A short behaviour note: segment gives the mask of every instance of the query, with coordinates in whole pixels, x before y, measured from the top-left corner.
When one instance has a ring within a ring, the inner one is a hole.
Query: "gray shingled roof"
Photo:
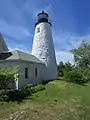
[[[40,60],[38,58],[30,54],[27,53],[24,53],[24,52],[17,50],[11,52],[7,52],[7,53],[2,53],[2,55],[3,57],[1,57],[2,59],[0,59],[0,60],[22,60],[22,61],[35,62],[35,63],[42,63],[42,64],[45,64]],[[7,54],[10,54],[10,55],[7,55]],[[11,54],[10,53],[11,53]]]
[[[0,32],[0,53],[4,51],[9,51],[7,46]]]

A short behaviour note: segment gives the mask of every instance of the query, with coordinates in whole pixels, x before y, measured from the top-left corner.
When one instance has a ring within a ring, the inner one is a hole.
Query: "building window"
[[[28,78],[28,68],[25,68],[25,78]]]
[[[2,64],[0,64],[0,71],[2,68]]]
[[[37,68],[35,68],[35,78],[37,75]]]
[[[37,33],[41,32],[40,31],[40,28],[37,28]]]

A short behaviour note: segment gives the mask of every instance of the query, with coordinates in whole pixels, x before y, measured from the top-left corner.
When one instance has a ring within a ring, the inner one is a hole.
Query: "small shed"
[[[7,67],[13,68],[14,66],[18,66],[19,68],[19,72],[16,74],[18,74],[18,78],[14,85],[15,90],[16,89],[20,88],[27,84],[35,84],[42,81],[44,78],[44,73],[45,73],[44,71],[46,67],[45,64],[36,57],[30,54],[17,50],[10,52],[6,52],[0,53],[0,67],[4,66],[3,65]],[[11,86],[12,88],[13,86],[13,85]]]

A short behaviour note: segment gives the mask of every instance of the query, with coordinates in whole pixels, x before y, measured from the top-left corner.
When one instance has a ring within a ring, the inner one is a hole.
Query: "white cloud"
[[[79,36],[73,32],[69,31],[61,30],[63,29],[55,30],[53,28],[53,37],[56,50],[62,50],[67,51],[78,47],[83,39],[84,40],[85,40],[90,43],[90,34],[82,35],[84,36]]]
[[[4,20],[0,19],[0,32],[7,36],[8,36],[15,39],[22,40],[22,38],[28,36],[32,36],[32,35],[27,28],[26,28],[22,26],[10,24],[8,23]]]
[[[17,9],[19,8],[15,6],[15,3],[13,3],[13,0],[7,0],[9,1],[4,0],[0,0],[0,18],[2,18],[4,20],[8,21],[8,22],[16,25],[27,26],[28,26],[28,25],[25,18],[23,14],[23,10],[21,9]]]
[[[53,13],[53,9],[51,4],[48,4],[44,9],[44,11],[48,13],[49,14],[49,18],[52,19]]]
[[[68,51],[58,51],[54,52],[56,53],[56,59],[58,64],[60,61],[66,62],[70,61],[68,62],[72,63],[74,62],[73,55],[74,54],[72,54]]]
[[[27,53],[31,53],[31,50],[25,49],[25,47],[20,46],[17,46],[13,47],[8,47],[9,51],[12,51],[17,50],[22,51]]]
[[[33,12],[33,14],[34,12],[33,17],[36,18],[37,14],[43,11],[44,11],[48,13],[50,18],[52,18],[53,14],[53,9],[51,4],[46,5],[45,7],[41,7],[34,10]]]
[[[68,62],[74,63],[74,58],[73,54],[68,51],[71,49],[73,49],[79,47],[79,45],[80,45],[82,40],[84,40],[89,43],[90,43],[90,34],[89,34],[82,36],[76,36],[73,34],[72,34],[69,32],[66,33],[62,32],[59,34],[58,35],[56,31],[55,30],[54,37],[54,41],[56,50],[55,54],[56,52],[56,59],[58,64],[60,61],[66,62],[70,61]],[[62,50],[63,47],[64,50]]]
[[[32,36],[32,35],[27,28],[23,28],[24,33],[28,36]]]
[[[53,15],[53,8],[51,4],[48,4],[44,7],[41,6],[39,1],[34,1],[36,0],[30,1],[32,0],[26,0],[24,4],[23,2],[23,7],[20,3],[20,6],[17,6],[17,8],[12,0],[5,1],[7,0],[0,0],[2,1],[0,5],[0,32],[7,36],[11,36],[9,37],[20,40],[20,42],[22,42],[24,37],[27,36],[31,36],[33,35],[29,32],[30,30],[28,28],[28,23],[27,25],[26,19],[24,13],[25,12],[30,14],[30,18],[31,17],[33,16],[34,20],[36,18],[37,14],[43,10],[45,10],[45,12],[49,13],[51,19]],[[54,30],[53,31],[54,42],[56,50],[56,54],[57,62],[62,61],[67,62],[68,60],[72,62],[73,60],[73,55],[70,53],[68,51],[70,49],[78,47],[82,40],[85,39],[89,42],[90,42],[90,36],[89,32],[90,32],[90,27],[89,30],[88,34],[83,36],[78,36],[75,32],[73,33],[71,32],[75,30],[70,31],[66,31],[62,29]],[[17,50],[22,50],[27,52],[29,51],[29,47],[27,50],[27,46],[23,43],[20,45],[18,45],[18,42],[9,46],[9,49],[12,50],[19,49]],[[71,15],[71,18],[69,15],[68,20],[68,21],[72,19],[73,19]],[[65,18],[64,19],[66,18],[62,16],[61,18]],[[66,50],[68,50],[67,51],[63,51]],[[19,0],[16,2],[17,3]],[[21,7],[21,6],[22,6],[22,10]],[[27,40],[26,38],[25,41]],[[66,20],[67,22],[67,19]],[[69,25],[70,27],[70,24]],[[60,27],[61,29],[61,26]],[[63,49],[65,50],[62,50]]]
[[[24,7],[23,8],[25,12],[29,13],[31,18],[35,20],[36,17],[39,12],[41,12],[41,9],[39,9],[40,7],[41,6],[37,4],[40,4],[40,2],[35,0],[29,1],[31,0],[27,0],[26,2],[25,0]]]

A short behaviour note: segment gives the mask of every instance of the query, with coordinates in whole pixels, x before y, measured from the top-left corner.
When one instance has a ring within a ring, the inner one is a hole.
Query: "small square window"
[[[37,33],[41,32],[40,31],[40,28],[37,28]]]
[[[25,78],[28,78],[28,68],[25,68]]]

